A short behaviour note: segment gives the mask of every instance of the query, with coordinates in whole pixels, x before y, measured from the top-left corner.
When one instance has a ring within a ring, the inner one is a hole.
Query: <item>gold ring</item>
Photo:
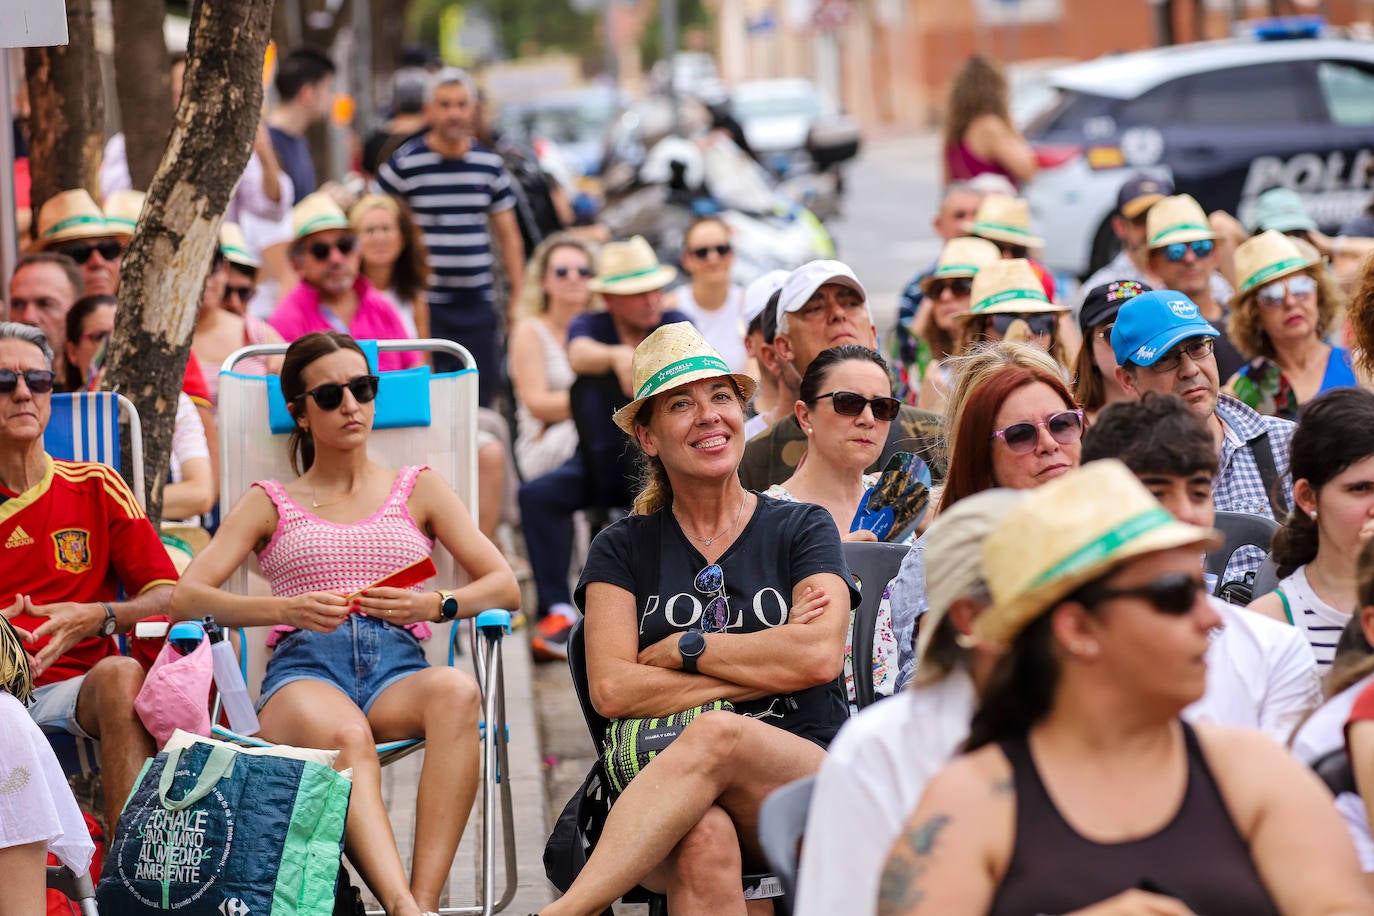
[[[394,609],[388,609],[386,613],[388,617],[392,616],[393,612]]]

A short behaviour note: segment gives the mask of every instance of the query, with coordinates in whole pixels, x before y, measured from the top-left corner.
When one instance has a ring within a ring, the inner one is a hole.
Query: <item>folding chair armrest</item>
[[[500,641],[503,636],[512,634],[511,620],[512,616],[510,611],[502,609],[489,609],[479,613],[474,620],[475,627],[487,638],[494,641]]]

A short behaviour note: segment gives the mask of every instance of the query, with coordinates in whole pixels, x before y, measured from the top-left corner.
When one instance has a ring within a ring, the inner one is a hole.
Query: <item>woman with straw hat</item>
[[[661,327],[636,348],[633,369],[635,399],[614,418],[646,458],[646,483],[632,515],[602,531],[593,544],[576,595],[585,615],[588,680],[596,710],[611,720],[604,760],[616,800],[589,859],[563,898],[543,910],[543,915],[598,914],[638,883],[668,895],[670,912],[745,911],[740,868],[763,861],[754,828],[761,801],[778,786],[816,771],[847,710],[838,684],[851,598],[838,532],[826,511],[814,505],[776,501],[743,489],[736,471],[744,449],[743,407],[756,385],[751,377],[735,373],[688,322]]]
[[[974,237],[957,237],[946,242],[934,270],[920,281],[922,295],[930,303],[916,314],[912,330],[925,347],[928,364],[921,368],[917,406],[936,412],[943,411],[953,376],[944,360],[959,355],[962,327],[958,318],[969,310],[973,279],[981,269],[1000,260],[1000,254],[994,243]],[[911,366],[904,370],[910,383]]]
[[[1206,598],[1199,553],[1218,542],[1216,532],[1176,521],[1122,463],[1104,459],[1024,496],[986,540],[981,552],[994,603],[973,622],[974,638],[1006,649],[982,694],[964,754],[932,780],[887,863],[882,913],[1067,913],[1350,914],[1370,912],[1374,905],[1330,797],[1312,772],[1259,732],[1182,723],[1179,713],[1205,693],[1209,633],[1221,620]]]
[[[970,307],[960,317],[963,323],[959,339],[959,352],[967,352],[981,344],[994,343],[1005,339],[1033,344],[1048,352],[1067,374],[1068,359],[1067,351],[1059,331],[1059,319],[1068,309],[1051,301],[1045,293],[1031,264],[1023,259],[1008,259],[985,266],[974,277],[970,292]]]
[[[1296,420],[1305,404],[1326,390],[1357,384],[1349,350],[1326,343],[1327,334],[1335,327],[1341,307],[1340,295],[1315,249],[1303,250],[1304,243],[1272,229],[1248,239],[1236,249],[1235,262],[1239,287],[1231,302],[1227,330],[1231,341],[1251,361],[1233,375],[1227,386],[1237,398],[1260,413]]]

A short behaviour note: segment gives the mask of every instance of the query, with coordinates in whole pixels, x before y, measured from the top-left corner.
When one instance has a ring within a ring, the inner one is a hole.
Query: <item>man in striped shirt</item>
[[[512,302],[518,299],[525,253],[514,209],[516,201],[501,157],[472,140],[475,89],[468,74],[456,68],[445,68],[432,76],[427,87],[425,111],[430,130],[402,144],[379,170],[378,181],[383,190],[406,199],[425,235],[431,271],[429,301],[433,335],[458,342],[472,353],[480,372],[479,401],[489,407],[497,388],[503,362],[493,282],[493,238],[499,248]],[[453,368],[437,356],[439,371]]]

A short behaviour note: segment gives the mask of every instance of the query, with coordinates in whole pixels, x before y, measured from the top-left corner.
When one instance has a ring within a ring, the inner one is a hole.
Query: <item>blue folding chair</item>
[[[126,397],[110,392],[55,393],[51,397],[51,415],[44,433],[44,449],[52,458],[105,464],[117,470],[121,469],[121,417],[128,422],[134,494],[140,506],[146,507],[141,422],[136,408]],[[61,732],[47,732],[48,739],[65,773],[89,775],[99,771],[96,742]]]
[[[427,366],[382,373],[369,453],[396,468],[422,459],[453,487],[475,519],[478,509],[476,445],[477,369],[469,368],[450,373],[431,373]],[[483,702],[482,741],[481,872],[477,905],[441,908],[443,916],[488,916],[510,904],[517,888],[513,809],[506,744],[507,737],[501,639],[510,632],[510,610],[496,609],[483,612],[464,626],[452,625],[447,639],[431,639],[425,649],[431,665],[454,664],[460,634],[466,629]],[[282,355],[287,344],[253,345],[229,354],[220,371],[218,408],[221,476],[220,505],[230,508],[257,479],[292,479],[286,440],[294,427],[276,377],[235,373],[234,366],[247,357]],[[428,339],[401,341],[360,341],[374,368],[377,352],[424,351],[449,353],[471,368],[476,363],[466,349],[449,341]],[[266,627],[239,630],[240,662],[252,693],[260,685],[266,658]],[[225,588],[240,594],[271,594],[252,557],[225,582]],[[465,574],[450,554],[437,544],[434,554],[438,582],[462,582]],[[384,766],[416,751],[423,745],[418,739],[376,745]],[[496,824],[498,808],[502,831],[505,871],[503,892],[496,898]],[[268,746],[266,742],[215,725],[213,736],[250,746]]]
[[[130,427],[131,473],[134,494],[140,505],[146,507],[142,435],[140,417],[132,402],[121,395],[109,392],[80,392],[52,395],[50,420],[44,433],[44,448],[51,457],[68,460],[103,463],[117,470],[121,468],[121,418],[126,419]]]

